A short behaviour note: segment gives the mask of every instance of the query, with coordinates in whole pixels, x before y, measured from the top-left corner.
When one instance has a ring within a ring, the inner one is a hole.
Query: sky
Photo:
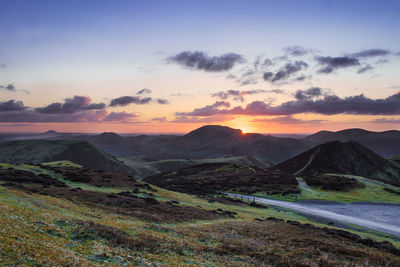
[[[348,128],[362,128],[377,131],[400,128],[400,0],[318,0],[292,1],[222,0],[217,1],[175,0],[145,1],[121,0],[0,0],[0,117],[0,132],[41,132],[51,129],[63,132],[184,133],[207,124],[217,124],[259,133],[311,133],[323,130],[335,131]]]

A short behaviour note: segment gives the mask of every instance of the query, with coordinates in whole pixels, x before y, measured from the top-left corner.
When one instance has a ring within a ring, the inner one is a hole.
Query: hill
[[[205,157],[206,155],[221,156],[227,155],[242,156],[258,157],[266,159],[272,162],[279,162],[309,147],[301,140],[290,138],[283,138],[251,133],[244,134],[238,129],[234,129],[227,127],[212,125],[202,127],[172,141],[168,148],[172,152],[174,147],[179,149],[177,153],[183,155],[187,154],[198,158]]]
[[[308,173],[324,173],[347,174],[361,176],[384,181],[400,185],[400,169],[396,165],[374,153],[373,151],[356,142],[347,142],[333,141],[317,146],[290,159],[275,166],[275,168],[281,170],[295,174],[302,175]]]
[[[161,140],[154,140],[150,147],[141,148],[137,149],[150,158],[161,159],[184,158],[196,159],[216,157],[237,156],[245,156],[262,158],[272,162],[279,162],[302,151],[308,147],[304,141],[290,138],[282,138],[250,133],[244,134],[238,129],[233,129],[228,127],[213,125],[208,125],[197,129],[185,135]]]
[[[71,138],[75,139],[88,141],[95,145],[100,145],[109,146],[116,145],[120,145],[124,143],[124,138],[121,136],[115,133],[111,132],[105,132],[98,135],[79,135]]]
[[[110,154],[116,156],[126,156],[126,151],[129,151],[128,143],[125,138],[115,133],[111,132],[104,132],[100,134],[84,134],[70,135],[66,135],[58,136],[51,139],[56,140],[69,140],[84,141],[89,143]]]
[[[231,163],[207,163],[180,169],[175,171],[164,173],[144,178],[144,181],[166,189],[181,192],[195,194],[214,194],[220,191],[232,191],[246,193],[265,192],[271,194],[279,194],[283,195],[300,192],[297,186],[298,182],[293,175],[275,170],[268,169],[266,170],[246,165]]]
[[[245,157],[237,156],[235,157],[209,158],[201,159],[169,159],[154,161],[148,161],[140,159],[134,158],[120,158],[124,163],[134,169],[137,173],[139,178],[143,178],[149,176],[165,172],[173,171],[182,168],[188,167],[205,163],[234,163],[243,164],[251,166],[255,166],[260,168],[265,169],[273,165],[269,161],[251,157]]]
[[[0,142],[0,162],[17,164],[24,163],[32,163],[34,164],[51,161],[68,160],[86,167],[103,170],[120,172],[132,175],[136,173],[129,167],[125,165],[112,156],[98,149],[89,143],[80,141],[62,140],[17,140],[17,141]]]
[[[312,135],[306,137],[302,140],[316,144],[320,144],[333,141],[340,141],[344,142],[351,141],[355,141],[367,147],[382,156],[394,156],[400,154],[400,131],[393,130],[381,132],[377,132],[369,131],[362,129],[348,129],[335,132],[325,131],[321,131]]]

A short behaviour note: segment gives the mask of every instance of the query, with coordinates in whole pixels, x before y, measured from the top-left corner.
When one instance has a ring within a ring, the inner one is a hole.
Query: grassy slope
[[[48,161],[65,160],[70,160],[89,168],[100,169],[108,171],[117,171],[134,176],[136,173],[129,167],[125,165],[114,157],[88,143],[83,141],[65,140],[33,140],[22,140],[3,142],[0,143],[0,162],[15,163],[15,164],[26,163],[39,163]]]
[[[19,140],[15,141],[4,142],[0,143],[0,148],[3,154],[0,158],[4,162],[14,162],[12,161],[21,162],[26,162],[30,160],[43,161],[47,158],[51,157],[63,151],[67,147],[72,144],[76,143],[76,141],[72,141],[64,140],[53,142],[45,140]]]
[[[268,161],[260,159],[255,159],[253,160],[243,156],[236,156],[232,157],[213,158],[205,159],[170,159],[154,161],[146,161],[135,158],[119,158],[123,163],[137,171],[140,178],[160,173],[182,168],[196,165],[206,163],[235,163],[246,164],[250,165],[255,164],[261,167],[265,168],[271,166],[271,165]]]
[[[260,250],[272,257],[280,257],[286,265],[298,259],[305,263],[338,260],[332,251],[322,252],[317,248],[295,247],[290,243],[286,243],[289,236],[295,238],[294,242],[303,236],[297,229],[283,223],[255,223],[254,218],[272,217],[294,220],[305,223],[307,219],[294,213],[269,209],[263,209],[246,206],[227,205],[217,202],[211,203],[198,197],[157,188],[156,198],[160,200],[177,200],[183,205],[199,206],[208,209],[221,209],[234,211],[238,213],[237,219],[225,219],[209,221],[200,221],[171,224],[165,223],[157,224],[89,207],[63,199],[11,190],[0,185],[0,265],[105,265],[114,266],[128,264],[147,266],[152,262],[172,266],[182,265],[224,266],[228,265],[239,266],[246,266],[250,264],[258,264],[255,260]],[[98,223],[125,231],[131,237],[141,245],[134,249],[116,245],[107,238],[102,238],[82,231],[79,221]],[[70,187],[80,187],[84,189],[116,192],[125,190],[125,188],[100,188],[84,184],[66,181]],[[51,171],[30,165],[3,165],[3,167],[17,168],[54,175]],[[268,247],[255,237],[248,237],[248,235],[260,235],[268,231]],[[326,242],[325,246],[336,247],[330,240],[321,240],[317,242]],[[351,253],[367,253],[359,249],[349,247]],[[389,240],[397,246],[400,244],[387,238],[371,236],[379,240]],[[320,237],[308,233],[304,240]],[[370,233],[356,233],[364,237],[371,237]],[[385,254],[375,256],[385,261]],[[70,164],[65,162],[49,164]],[[374,250],[370,253],[378,253]]]
[[[261,193],[257,193],[254,195],[270,198],[284,200],[288,201],[305,200],[323,200],[343,202],[347,203],[351,202],[360,201],[381,202],[392,203],[400,203],[400,196],[396,194],[390,193],[384,190],[385,187],[394,189],[398,191],[398,187],[397,187],[373,180],[357,176],[347,175],[339,175],[342,176],[354,178],[366,185],[366,187],[343,192],[341,191],[328,191],[322,190],[318,187],[310,186],[311,191],[305,188],[300,185],[299,186],[301,190],[301,194],[295,195],[288,195],[284,196],[276,195],[268,195]]]
[[[147,222],[105,212],[100,209],[89,208],[66,200],[52,197],[25,193],[4,188],[0,185],[0,265],[15,264],[32,264],[69,265],[73,264],[82,265],[89,265],[99,263],[122,264],[128,261],[138,264],[153,261],[166,262],[172,265],[190,260],[199,264],[207,264],[207,260],[201,258],[202,256],[193,257],[193,255],[183,256],[172,254],[154,255],[144,252],[129,254],[129,251],[118,248],[114,248],[97,240],[93,242],[81,242],[74,240],[73,228],[77,225],[73,221],[90,221],[107,225],[126,231],[134,236],[143,234],[152,236],[157,239],[172,243],[176,242],[175,231],[183,226],[193,227],[213,223],[219,224],[230,220],[204,221],[188,223],[182,223],[174,225],[168,224],[156,226]],[[234,207],[220,203],[210,203],[197,197],[157,188],[158,192],[156,198],[160,200],[177,200],[186,205],[199,206],[215,209],[220,208],[236,211],[243,220],[247,220],[267,216],[285,217],[295,220],[303,221],[305,219],[295,214],[279,212],[270,209],[268,210],[240,206]],[[122,191],[126,188],[98,188],[84,184],[65,181],[72,187],[81,187],[82,189],[115,192]],[[16,166],[2,163],[2,167],[9,167],[42,173],[51,174],[48,170],[29,165]],[[158,227],[165,229],[161,231]]]

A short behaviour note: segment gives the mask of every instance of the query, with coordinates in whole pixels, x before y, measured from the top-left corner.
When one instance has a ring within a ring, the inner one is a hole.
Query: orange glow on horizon
[[[280,116],[273,117],[265,116],[252,117],[246,116],[239,116],[231,117],[210,123],[206,122],[183,123],[173,122],[174,117],[167,117],[167,121],[163,122],[150,122],[152,116],[140,118],[135,121],[125,123],[99,122],[74,122],[22,123],[0,123],[0,132],[44,132],[50,130],[55,130],[59,132],[80,133],[92,133],[113,132],[123,134],[185,134],[198,128],[208,124],[227,126],[236,129],[240,129],[241,134],[245,135],[250,133],[271,134],[311,134],[322,130],[335,131],[356,127],[373,131],[400,130],[398,124],[392,123],[373,123],[377,116],[373,116],[337,115],[332,115],[328,116],[311,114],[302,114],[292,117],[287,121],[273,120],[281,118]],[[396,121],[399,116],[386,116],[388,120]],[[162,116],[156,113],[153,117],[157,115]]]

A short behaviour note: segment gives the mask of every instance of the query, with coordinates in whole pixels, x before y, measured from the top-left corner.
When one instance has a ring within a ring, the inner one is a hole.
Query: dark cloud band
[[[243,56],[234,53],[230,53],[224,54],[220,56],[209,56],[205,53],[200,51],[190,52],[191,51],[186,51],[173,56],[168,58],[168,62],[173,62],[187,68],[206,71],[209,72],[214,72],[227,71],[233,68],[235,64],[244,62]]]
[[[133,113],[117,112],[108,113],[105,109],[106,105],[103,103],[91,103],[91,99],[86,96],[73,96],[75,97],[65,99],[64,103],[58,103],[58,102],[50,104],[44,107],[34,108],[25,107],[22,101],[11,100],[4,102],[0,102],[0,122],[13,122],[17,123],[22,122],[36,123],[41,122],[111,122],[117,121],[122,122],[130,121],[137,116]]]
[[[152,100],[152,98],[150,97],[142,98],[138,96],[123,96],[111,100],[109,106],[113,107],[118,106],[126,106],[132,104],[147,104],[151,102]]]
[[[375,57],[379,57],[386,56],[391,54],[393,53],[389,50],[383,49],[367,49],[369,50],[365,50],[355,53],[351,54],[352,57],[360,58]]]
[[[332,72],[338,69],[350,67],[359,66],[360,64],[359,60],[355,58],[349,57],[325,57],[321,56],[315,58],[321,67],[321,68],[318,73],[323,73],[327,74]]]
[[[21,111],[27,109],[27,107],[25,107],[22,101],[9,100],[9,101],[4,102],[0,102],[0,112],[17,111]]]
[[[66,98],[64,102],[64,103],[55,102],[45,107],[37,108],[35,110],[40,113],[51,114],[70,114],[85,110],[100,110],[105,108],[107,106],[103,103],[91,103],[91,99],[89,97],[85,96],[75,96],[72,98]]]
[[[342,98],[335,95],[325,95],[319,99],[314,99],[315,96],[321,96],[324,94],[315,89],[315,92],[311,91],[304,91],[300,94],[296,94],[297,99],[292,101],[285,102],[277,106],[272,105],[261,101],[255,101],[249,104],[244,108],[238,106],[231,109],[219,109],[224,105],[212,105],[196,109],[191,112],[180,112],[176,115],[183,116],[209,116],[226,114],[233,115],[291,115],[303,113],[311,113],[327,115],[342,114],[371,115],[400,115],[400,92],[386,98],[380,99],[373,99],[360,95]]]

